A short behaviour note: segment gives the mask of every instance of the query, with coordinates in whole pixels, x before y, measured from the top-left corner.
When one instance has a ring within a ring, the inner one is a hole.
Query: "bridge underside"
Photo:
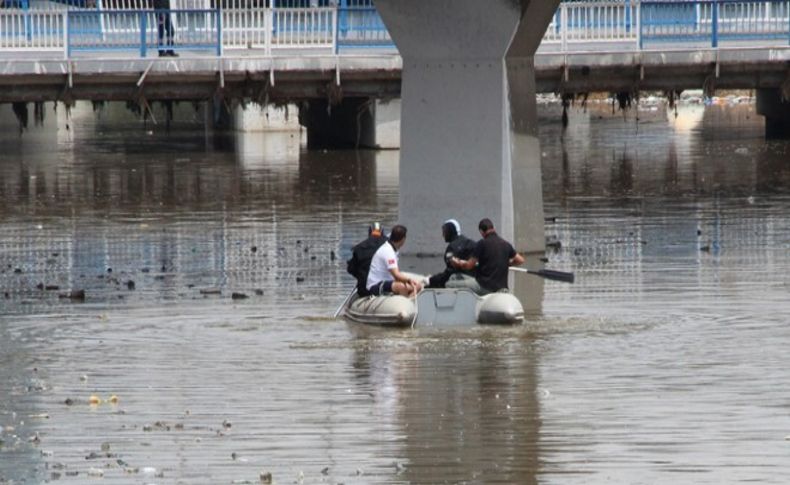
[[[129,101],[144,95],[147,100],[209,100],[220,92],[226,99],[267,100],[277,102],[322,99],[337,102],[344,97],[370,97],[388,99],[401,96],[402,61],[395,56],[340,58],[326,56],[306,59],[284,58],[279,60],[251,58],[224,58],[222,67],[216,58],[99,60],[89,59],[23,61],[19,60],[0,60],[0,102],[92,100]],[[683,51],[595,52],[568,54],[539,54],[534,57],[535,91],[542,93],[677,91],[688,89],[749,89],[778,88],[787,82],[790,49],[766,48],[743,50],[692,49]]]

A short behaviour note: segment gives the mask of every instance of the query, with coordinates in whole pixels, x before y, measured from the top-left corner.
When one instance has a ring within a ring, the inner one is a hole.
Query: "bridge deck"
[[[174,33],[173,48],[181,57],[155,57],[159,46],[157,23],[162,12],[149,10],[144,0],[97,0],[93,9],[72,1],[70,5],[39,2],[36,8],[0,8],[0,102],[63,99],[160,99],[205,99],[220,90],[227,96],[291,99],[323,97],[340,86],[344,96],[398,96],[402,63],[375,9],[338,7],[306,8],[242,8],[204,9],[205,3],[192,0],[174,0],[171,16]],[[622,91],[643,89],[670,90],[707,87],[732,88],[778,87],[788,82],[787,65],[790,55],[790,0],[712,2],[692,0],[677,2],[647,1],[564,2],[547,30],[535,59],[538,92]]]
[[[227,97],[278,100],[291,100],[326,97],[331,85],[340,86],[344,96],[394,97],[400,94],[401,57],[390,54],[361,54],[351,55],[303,54],[299,56],[264,56],[253,53],[219,57],[197,53],[184,53],[182,57],[142,59],[131,55],[99,56],[87,54],[67,60],[54,58],[33,60],[18,56],[0,59],[0,102],[69,99],[128,100],[143,95],[148,99],[208,99],[221,88]],[[699,89],[707,82],[719,88],[747,88],[780,87],[788,78],[787,64],[790,60],[790,48],[740,48],[736,49],[699,49],[660,51],[539,53],[535,60],[538,92],[570,92]]]

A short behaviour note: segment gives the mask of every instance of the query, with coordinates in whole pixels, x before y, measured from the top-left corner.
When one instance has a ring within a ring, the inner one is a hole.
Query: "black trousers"
[[[158,26],[158,37],[159,53],[163,53],[167,51],[162,46],[173,46],[174,28],[171,20],[170,11],[166,12],[162,12],[157,14]]]

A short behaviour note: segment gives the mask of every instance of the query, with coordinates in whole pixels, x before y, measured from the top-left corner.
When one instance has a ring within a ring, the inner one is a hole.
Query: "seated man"
[[[442,232],[444,239],[448,244],[446,249],[444,258],[446,265],[445,270],[427,278],[425,282],[427,288],[454,288],[469,287],[468,281],[474,283],[474,269],[470,270],[460,270],[455,268],[450,262],[451,258],[456,257],[462,260],[468,259],[472,254],[476,244],[471,240],[461,234],[460,225],[458,221],[454,219],[449,219],[442,224]]]
[[[508,267],[524,264],[524,257],[518,254],[510,243],[498,236],[490,219],[484,217],[479,224],[479,230],[483,238],[476,245],[471,257],[465,260],[455,257],[451,258],[451,264],[457,269],[468,270],[477,267],[476,279],[482,290],[480,294],[492,293],[508,288]]]
[[[398,264],[398,250],[405,244],[407,229],[401,225],[397,225],[392,228],[389,238],[376,252],[373,257],[367,279],[366,289],[374,296],[393,294],[404,296],[415,296],[422,289],[422,285],[417,281],[411,279],[399,271]]]
[[[347,272],[357,280],[357,292],[360,297],[368,296],[369,294],[366,287],[368,274],[373,256],[383,243],[384,244],[388,239],[382,235],[381,225],[377,222],[373,222],[368,230],[368,238],[354,246],[352,249],[352,258],[347,261]]]

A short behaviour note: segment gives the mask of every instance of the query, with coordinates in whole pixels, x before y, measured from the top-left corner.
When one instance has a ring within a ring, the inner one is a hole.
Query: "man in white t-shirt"
[[[381,245],[373,256],[368,274],[366,287],[370,294],[376,296],[390,294],[395,294],[405,296],[415,296],[423,287],[418,281],[411,279],[399,271],[398,264],[398,250],[405,244],[407,229],[401,225],[397,225],[392,228],[388,241]]]

